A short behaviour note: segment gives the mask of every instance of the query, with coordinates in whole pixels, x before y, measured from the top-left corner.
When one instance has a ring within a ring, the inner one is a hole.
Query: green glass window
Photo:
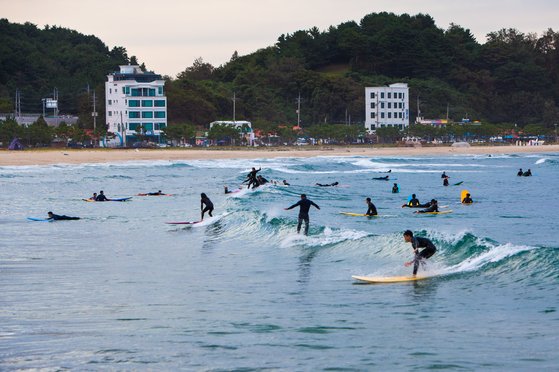
[[[155,93],[155,89],[151,88],[149,90],[148,96],[153,96],[157,95]]]
[[[131,95],[135,97],[142,96],[142,94],[141,89],[137,88],[133,88],[131,91]]]
[[[165,112],[166,111],[156,111],[155,114],[155,118],[164,118],[166,117]]]
[[[153,107],[153,101],[151,100],[143,100],[142,103],[142,107]]]
[[[153,118],[153,112],[149,111],[143,111],[142,114],[142,118]]]
[[[138,128],[140,124],[138,123],[129,123],[128,125],[128,129],[134,131]]]
[[[129,118],[140,118],[140,112],[138,111],[130,111],[129,114]]]
[[[158,87],[158,93],[159,95],[163,95],[163,87]]]
[[[145,131],[152,131],[153,129],[153,123],[143,123],[143,125],[142,125]]]
[[[164,123],[157,123],[156,125],[158,126],[159,130],[162,130],[166,128],[166,124]]]
[[[155,100],[154,102],[154,106],[157,107],[165,107],[165,100]]]
[[[140,100],[130,100],[128,101],[129,103],[129,107],[140,107]]]

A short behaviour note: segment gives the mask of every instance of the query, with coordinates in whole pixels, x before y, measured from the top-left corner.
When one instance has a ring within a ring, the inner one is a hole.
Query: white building
[[[106,107],[106,123],[109,131],[116,135],[111,145],[130,145],[137,141],[138,128],[151,141],[160,142],[161,131],[167,127],[167,101],[164,91],[164,81],[161,76],[152,72],[144,72],[138,65],[122,65],[119,72],[109,74],[105,85]]]
[[[370,133],[376,131],[376,129],[386,127],[395,127],[401,130],[409,126],[409,89],[407,84],[403,83],[396,83],[388,86],[378,87],[365,87],[365,109],[366,113],[365,120],[365,129]]]

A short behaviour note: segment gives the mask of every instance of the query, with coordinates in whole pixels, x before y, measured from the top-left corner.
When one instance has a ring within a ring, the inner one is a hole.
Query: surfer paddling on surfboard
[[[406,267],[413,265],[413,276],[416,275],[420,264],[423,265],[425,264],[425,260],[429,258],[434,255],[437,249],[433,243],[429,239],[420,237],[414,237],[412,230],[406,230],[403,235],[405,242],[412,244],[412,248],[415,256],[413,260],[405,263]],[[420,248],[424,248],[423,250],[419,251]]]
[[[301,199],[297,203],[287,208],[283,209],[288,210],[295,208],[296,206],[300,207],[298,218],[297,233],[300,233],[301,226],[303,221],[305,222],[305,227],[304,234],[308,236],[309,222],[309,212],[311,205],[315,207],[320,210],[319,206],[310,200],[306,198],[306,194],[301,194]]]

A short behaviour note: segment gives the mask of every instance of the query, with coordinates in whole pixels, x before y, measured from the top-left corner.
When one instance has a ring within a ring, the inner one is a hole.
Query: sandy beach
[[[544,146],[474,146],[467,148],[457,148],[448,146],[432,147],[375,147],[371,146],[331,147],[323,147],[309,146],[296,148],[292,147],[264,148],[222,149],[127,149],[49,149],[14,151],[0,150],[0,166],[48,165],[53,164],[71,164],[159,160],[189,160],[212,159],[248,159],[286,157],[343,156],[415,156],[438,155],[481,154],[544,153],[559,152],[559,145],[546,145]]]

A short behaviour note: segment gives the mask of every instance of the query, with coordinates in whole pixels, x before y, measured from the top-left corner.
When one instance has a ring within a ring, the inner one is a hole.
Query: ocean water
[[[559,198],[559,154],[482,155],[411,157],[332,157],[202,161],[172,161],[16,167],[0,167],[0,370],[210,370],[214,371],[253,370],[398,370],[517,371],[559,369],[559,243],[557,237]],[[413,257],[410,245],[403,241],[402,232],[407,229],[432,240],[439,249],[426,269],[431,278],[420,282],[379,285],[357,285],[350,275],[407,275],[411,270],[402,264]],[[261,174],[269,179],[288,180],[292,186],[267,186],[253,191],[224,195],[222,186],[237,187],[252,166],[262,167]],[[311,210],[310,236],[296,235],[297,210],[282,210],[298,200],[302,192],[322,208]],[[423,202],[435,198],[454,212],[446,215],[418,215],[401,206],[413,192]],[[214,200],[216,217],[195,226],[167,226],[166,221],[199,220],[201,191]],[[365,198],[371,196],[381,216],[371,219],[339,215],[341,211],[365,213]],[[85,203],[81,199],[101,190],[111,198],[134,196],[130,202]],[[83,218],[79,221],[29,222],[26,217],[44,217],[48,211]],[[462,189],[468,189],[476,203],[466,206],[458,202]],[[138,197],[134,194],[161,190],[173,197]],[[463,181],[463,185],[443,187],[440,175],[445,170],[452,184]],[[531,169],[534,177],[516,177],[517,168]],[[340,181],[340,187],[320,188],[313,184]],[[371,180],[389,170],[391,181]],[[393,181],[401,186],[401,194],[391,194]]]

